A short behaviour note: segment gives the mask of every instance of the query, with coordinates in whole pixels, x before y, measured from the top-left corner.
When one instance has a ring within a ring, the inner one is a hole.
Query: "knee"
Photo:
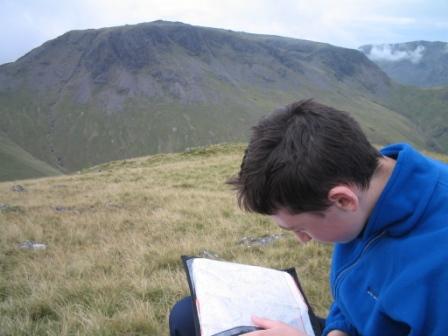
[[[193,313],[193,303],[190,296],[184,298],[176,303],[173,307],[170,312],[169,320],[170,336],[194,336],[195,334],[194,318]]]

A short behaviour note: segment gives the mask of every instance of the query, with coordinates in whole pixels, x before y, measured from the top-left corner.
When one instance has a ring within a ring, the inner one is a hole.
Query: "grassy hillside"
[[[187,283],[180,261],[181,254],[198,255],[211,252],[222,259],[281,268],[296,266],[310,300],[319,314],[325,314],[330,301],[327,280],[330,247],[313,243],[300,248],[293,237],[288,235],[265,247],[250,247],[240,242],[245,237],[258,237],[281,232],[266,218],[246,214],[237,208],[234,194],[223,182],[237,171],[244,147],[232,144],[195,149],[181,154],[167,154],[106,164],[72,175],[17,182],[5,182],[0,184],[0,298],[0,329],[3,335],[167,335],[168,308],[177,300],[187,294]],[[45,250],[21,250],[18,244],[30,240],[49,245]],[[27,191],[19,192],[11,190],[18,182]]]
[[[44,176],[50,176],[59,175],[62,173],[44,162],[40,161],[8,139],[8,138],[0,134],[0,181],[5,181],[39,177]]]
[[[448,128],[447,124],[448,110],[448,87],[421,89],[399,85],[395,85],[390,92],[390,96],[386,103],[388,107],[396,111],[400,112],[414,122],[417,130],[427,135],[429,148],[438,150],[448,148]]]

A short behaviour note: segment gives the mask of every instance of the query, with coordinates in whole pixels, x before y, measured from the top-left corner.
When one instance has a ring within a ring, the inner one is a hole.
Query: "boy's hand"
[[[306,336],[306,334],[282,322],[266,319],[260,318],[253,316],[251,321],[258,327],[265,329],[263,330],[252,332],[245,334],[245,336]]]

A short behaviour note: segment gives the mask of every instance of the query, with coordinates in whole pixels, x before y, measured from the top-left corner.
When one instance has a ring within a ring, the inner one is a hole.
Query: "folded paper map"
[[[251,320],[251,316],[256,316],[284,322],[295,328],[304,332],[308,335],[316,335],[312,321],[315,317],[306,300],[295,277],[286,271],[282,271],[263,267],[192,257],[182,257],[186,268],[191,292],[195,304],[196,324],[198,336],[231,336],[243,334],[250,331],[257,330]]]

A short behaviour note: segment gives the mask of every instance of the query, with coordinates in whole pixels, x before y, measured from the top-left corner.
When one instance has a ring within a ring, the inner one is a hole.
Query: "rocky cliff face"
[[[52,93],[50,100],[59,98],[63,92],[73,94],[77,103],[89,103],[99,91],[110,91],[113,87],[116,96],[143,96],[204,101],[211,92],[200,92],[207,89],[203,79],[209,75],[233,85],[261,85],[276,87],[280,81],[286,81],[290,84],[298,84],[297,75],[305,77],[301,80],[320,79],[325,82],[329,79],[359,81],[371,89],[376,84],[388,85],[388,78],[372,63],[359,52],[320,43],[275,37],[238,33],[215,29],[201,28],[179,23],[158,21],[152,23],[95,30],[69,32],[35,49],[17,61],[0,67],[0,87],[2,91],[20,88],[46,95]],[[322,71],[315,71],[315,65]]]

